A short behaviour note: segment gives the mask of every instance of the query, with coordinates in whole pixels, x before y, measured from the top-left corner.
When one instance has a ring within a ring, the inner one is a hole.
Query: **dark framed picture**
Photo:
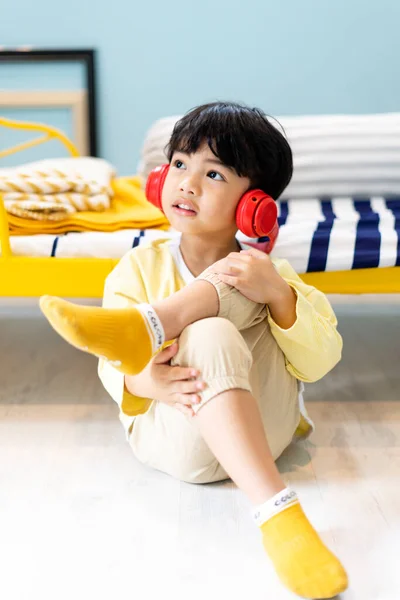
[[[50,49],[22,48],[0,50],[0,116],[11,119],[33,122],[38,122],[59,128],[73,141],[81,155],[98,156],[98,148],[95,49]],[[37,157],[33,154],[29,157],[32,161]],[[3,139],[2,145],[9,141]]]

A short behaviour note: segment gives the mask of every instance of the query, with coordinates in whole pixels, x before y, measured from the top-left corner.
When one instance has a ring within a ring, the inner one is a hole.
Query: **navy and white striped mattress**
[[[298,199],[278,202],[278,210],[280,230],[278,239],[271,255],[287,259],[298,273],[344,270],[367,268],[400,266],[400,197],[387,198],[375,196],[370,198],[341,198]],[[33,256],[118,258],[134,247],[155,239],[179,236],[179,232],[150,229],[144,230],[128,229],[110,233],[93,232],[71,233],[58,236],[52,235],[14,236],[10,239],[12,250],[15,255]],[[238,232],[238,239],[244,242],[262,242],[262,239],[251,239]]]

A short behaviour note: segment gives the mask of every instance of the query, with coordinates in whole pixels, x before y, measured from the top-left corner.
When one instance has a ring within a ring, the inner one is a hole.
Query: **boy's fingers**
[[[198,377],[199,371],[195,369],[185,367],[173,366],[170,370],[170,377],[171,381],[190,380],[190,379]]]
[[[199,392],[207,387],[205,382],[197,381],[183,381],[176,384],[177,393],[178,392],[184,394],[189,394]]]

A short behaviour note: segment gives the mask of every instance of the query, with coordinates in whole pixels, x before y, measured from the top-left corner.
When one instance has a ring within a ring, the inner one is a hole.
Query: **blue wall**
[[[33,45],[39,47],[93,47],[97,49],[100,147],[101,154],[115,165],[121,174],[129,174],[135,171],[144,134],[155,119],[168,115],[179,114],[202,102],[218,99],[232,99],[258,105],[271,114],[356,113],[399,111],[400,93],[399,59],[400,53],[400,0],[285,0],[249,0],[245,2],[234,0],[187,0],[182,2],[119,0],[69,0],[63,3],[50,0],[19,0],[16,4],[8,3],[7,11],[3,10],[0,25],[0,43],[4,46]],[[49,86],[54,77],[49,69]]]

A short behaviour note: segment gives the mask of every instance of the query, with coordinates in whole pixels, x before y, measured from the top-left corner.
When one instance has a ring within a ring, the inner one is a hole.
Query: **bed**
[[[389,188],[382,186],[372,194],[340,193],[327,195],[320,192],[296,194],[293,188],[278,203],[280,233],[272,254],[288,259],[303,280],[327,293],[342,294],[357,294],[370,293],[379,294],[400,293],[400,193],[395,186]],[[132,248],[158,237],[172,237],[179,234],[168,228],[162,220],[152,222],[153,226],[134,228],[125,226],[115,231],[93,231],[53,233],[37,233],[33,235],[10,235],[9,219],[0,194],[0,297],[35,297],[45,294],[76,298],[100,298],[103,293],[104,280],[124,253]],[[13,122],[0,118],[0,127],[17,127],[44,134],[37,140],[0,152],[0,156],[55,138],[65,146],[73,157],[79,156],[76,148],[61,132],[46,126]],[[238,239],[263,248],[264,239],[249,239],[239,233]],[[140,179],[145,178],[146,174],[142,164],[141,170]],[[150,131],[147,142],[155,138]],[[151,170],[151,160],[145,167]]]

